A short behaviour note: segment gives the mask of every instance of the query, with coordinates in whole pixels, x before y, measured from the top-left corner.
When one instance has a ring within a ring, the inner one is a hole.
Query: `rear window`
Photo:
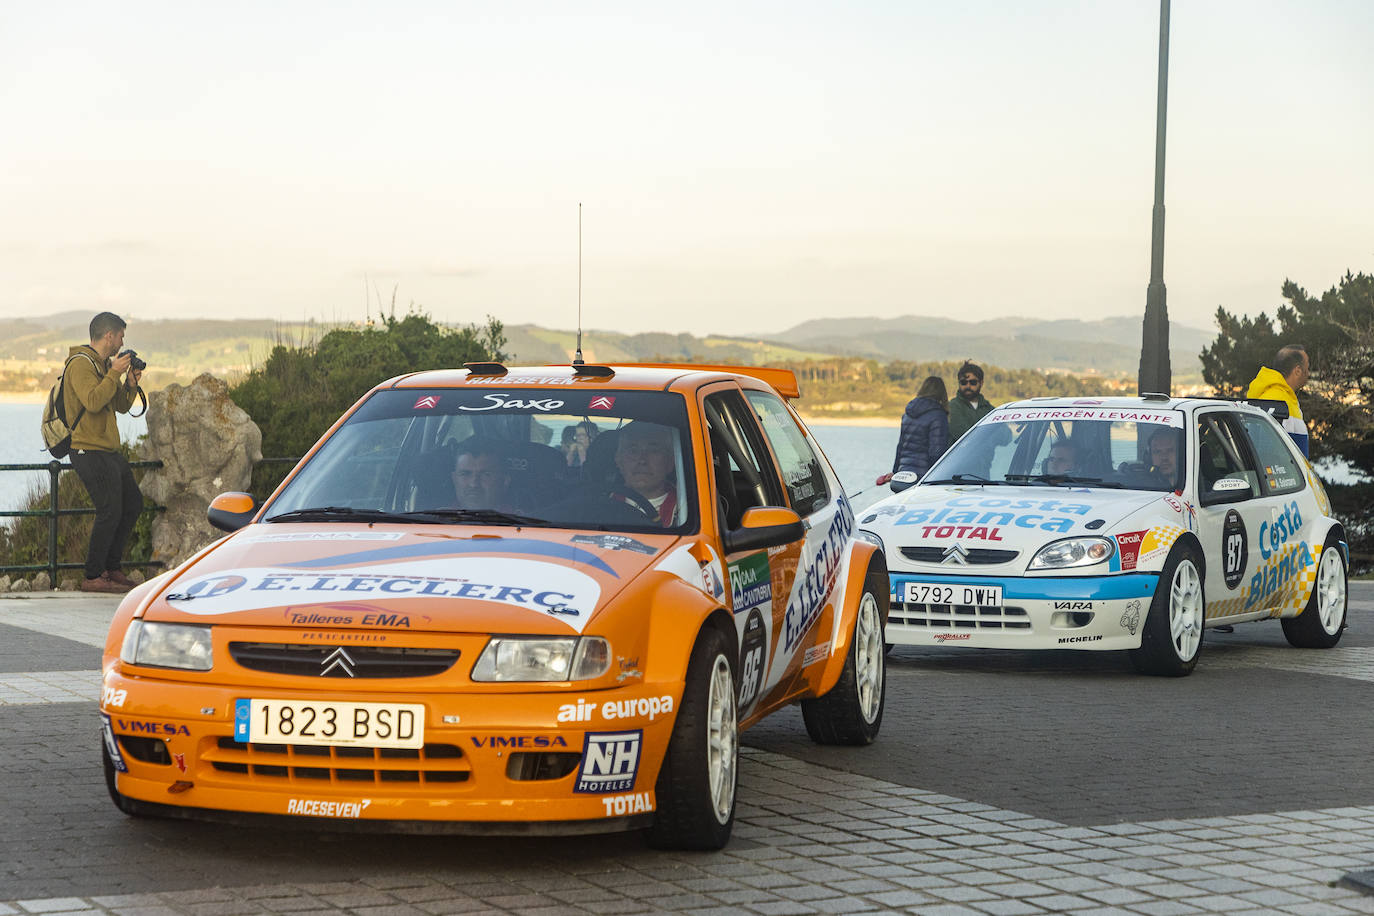
[[[474,523],[501,523],[496,513],[520,518],[524,523],[610,530],[687,532],[697,526],[692,458],[685,401],[676,394],[650,391],[477,388],[392,389],[376,392],[334,433],[273,502],[265,520],[326,506],[414,516],[417,521],[433,521],[426,513],[446,513],[449,521],[463,523],[456,509],[495,513]]]

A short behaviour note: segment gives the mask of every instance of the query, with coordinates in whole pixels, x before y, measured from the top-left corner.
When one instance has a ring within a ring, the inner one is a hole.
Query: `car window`
[[[780,398],[770,393],[750,390],[744,394],[752,407],[781,469],[784,484],[793,509],[804,518],[829,503],[830,493],[820,459]]]
[[[1284,440],[1288,437],[1274,426],[1273,422],[1267,417],[1241,413],[1236,415],[1254,449],[1258,464],[1263,471],[1259,479],[1266,495],[1286,494],[1302,490],[1305,485],[1305,476]]]
[[[1086,485],[1159,491],[1179,490],[1185,479],[1186,463],[1178,459],[1184,454],[1183,415],[1177,410],[1154,408],[1067,407],[1022,407],[997,409],[961,438],[933,467],[922,482],[936,484],[984,479],[993,483],[1036,483],[1051,486],[1077,487]]]
[[[727,529],[738,528],[742,513],[750,508],[784,505],[781,485],[766,454],[752,411],[737,391],[722,391],[706,396],[704,404],[713,469],[719,504],[717,508]]]
[[[461,525],[460,511],[480,511],[521,517],[522,521],[559,527],[688,532],[697,526],[695,483],[685,402],[680,395],[654,391],[472,387],[437,389],[392,389],[375,392],[323,445],[271,503],[266,521],[289,512],[329,507],[417,516],[439,513]],[[476,519],[472,523],[502,523]]]
[[[1227,412],[1215,411],[1198,414],[1198,488],[1200,501],[1207,504],[1211,494],[1230,493],[1242,490],[1252,497],[1259,494],[1259,481],[1249,449],[1233,419]]]

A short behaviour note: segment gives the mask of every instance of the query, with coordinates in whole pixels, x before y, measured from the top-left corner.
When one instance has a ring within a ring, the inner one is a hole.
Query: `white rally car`
[[[1129,650],[1137,669],[1152,674],[1183,676],[1196,666],[1204,628],[1277,617],[1293,646],[1321,648],[1336,646],[1345,625],[1348,559],[1344,533],[1318,477],[1270,412],[1245,402],[1148,396],[1100,399],[1040,398],[1008,404],[993,411],[958,441],[915,486],[910,474],[894,476],[894,488],[909,486],[860,513],[858,535],[884,548],[891,579],[891,606],[886,643],[1024,649]]]

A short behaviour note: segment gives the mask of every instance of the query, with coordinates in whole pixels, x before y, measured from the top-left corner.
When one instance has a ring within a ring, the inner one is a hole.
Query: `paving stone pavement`
[[[1303,739],[1309,756],[1287,776],[1318,786],[1349,783],[1350,804],[1249,811],[1239,796],[1225,800],[1235,812],[1208,816],[1116,818],[1081,824],[985,801],[996,790],[972,767],[944,781],[970,788],[958,794],[854,771],[856,763],[882,755],[900,777],[901,763],[929,755],[930,717],[911,727],[916,709],[891,705],[933,695],[950,710],[966,682],[998,678],[1022,692],[1046,689],[1134,695],[1115,709],[1122,732],[1141,727],[1135,713],[1200,692],[1211,703],[1256,694],[1267,682],[1280,691],[1304,690],[1347,712],[1359,749],[1368,758],[1370,636],[1374,618],[1374,585],[1352,585],[1352,629],[1337,651],[1306,654],[1280,647],[1269,634],[1210,639],[1198,673],[1169,683],[1119,674],[1112,658],[1060,654],[1041,665],[1014,654],[895,656],[884,737],[874,746],[827,759],[806,743],[789,754],[772,749],[788,723],[773,727],[742,751],[739,815],[733,842],[718,854],[648,852],[635,836],[518,840],[271,833],[206,824],[122,818],[107,802],[87,741],[69,741],[90,728],[95,692],[61,679],[95,672],[0,672],[0,723],[11,741],[0,753],[0,793],[14,814],[0,834],[0,915],[94,912],[130,915],[349,912],[367,914],[520,913],[804,913],[903,912],[939,914],[1099,913],[1374,913],[1374,899],[1336,884],[1345,873],[1374,868],[1374,793],[1330,760],[1321,740]],[[60,640],[35,653],[35,665],[70,645],[100,646],[112,604],[33,599],[0,602],[0,623]],[[1138,790],[1140,811],[1194,793],[1196,747],[1181,748],[1172,771],[1138,789],[1130,758],[1105,775],[1127,801]],[[1266,767],[1267,736],[1257,732],[1248,746],[1250,768],[1226,774],[1237,784],[1261,777]],[[5,687],[22,674],[55,689],[50,698],[6,700]],[[1021,757],[1016,734],[984,767],[1006,766]],[[1076,812],[1066,796],[1040,801]],[[1048,707],[1040,715],[1058,724],[1063,711]],[[1214,727],[1229,721],[1223,706]],[[1329,734],[1333,746],[1350,735]]]

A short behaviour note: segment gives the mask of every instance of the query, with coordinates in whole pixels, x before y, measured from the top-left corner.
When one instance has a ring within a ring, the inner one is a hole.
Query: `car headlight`
[[[209,671],[212,666],[212,647],[211,628],[207,626],[151,622],[136,619],[132,621],[126,631],[121,651],[121,661],[131,664],[202,671]]]
[[[1046,545],[1035,554],[1029,565],[1029,570],[1046,569],[1058,569],[1089,566],[1111,559],[1115,552],[1115,542],[1110,539],[1098,537],[1084,537],[1059,540]]]
[[[513,636],[491,637],[473,668],[471,676],[474,681],[570,681],[594,679],[609,671],[611,656],[609,641],[600,637],[566,637],[558,638]]]
[[[881,538],[876,534],[872,532],[858,527],[854,532],[854,538],[876,546],[880,552],[885,553],[885,546]]]

